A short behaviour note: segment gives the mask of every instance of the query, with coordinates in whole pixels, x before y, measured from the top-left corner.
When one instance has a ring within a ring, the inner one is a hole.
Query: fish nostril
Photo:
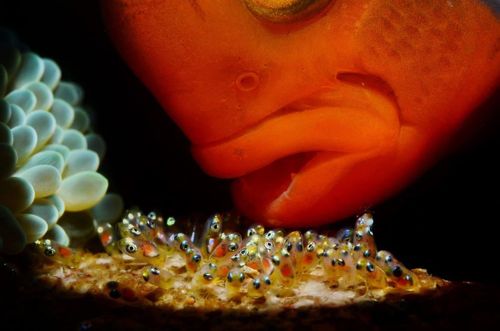
[[[247,92],[251,91],[257,88],[260,82],[260,78],[259,75],[253,72],[246,72],[239,75],[236,80],[236,86],[240,91]]]

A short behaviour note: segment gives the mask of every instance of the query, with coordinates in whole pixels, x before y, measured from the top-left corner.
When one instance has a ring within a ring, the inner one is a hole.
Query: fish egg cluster
[[[387,251],[377,249],[372,233],[373,217],[368,212],[357,218],[354,228],[343,229],[333,233],[322,234],[312,231],[294,231],[287,233],[280,229],[267,230],[261,225],[252,226],[243,235],[236,230],[242,227],[237,216],[230,214],[216,214],[208,218],[203,227],[192,221],[179,222],[173,217],[165,218],[153,212],[144,215],[140,210],[131,210],[126,212],[121,222],[114,225],[108,223],[97,227],[100,241],[107,252],[120,260],[142,269],[136,283],[147,282],[165,289],[178,288],[180,279],[193,292],[222,291],[227,298],[242,295],[258,298],[269,295],[286,296],[308,281],[319,281],[331,288],[346,290],[362,287],[367,290],[385,290],[417,291],[435,286],[425,272],[416,272],[407,268]],[[71,251],[49,240],[37,241],[37,246],[43,254],[64,264],[71,262]]]

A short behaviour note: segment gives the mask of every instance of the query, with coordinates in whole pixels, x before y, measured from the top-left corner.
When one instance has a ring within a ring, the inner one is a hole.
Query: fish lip
[[[204,144],[194,145],[195,148],[204,148],[223,144],[225,142],[233,140],[257,128],[262,124],[274,118],[277,118],[291,113],[311,110],[314,107],[304,105],[304,101],[310,100],[316,97],[321,98],[321,95],[327,94],[339,82],[350,85],[357,85],[369,90],[373,90],[384,95],[394,105],[398,112],[400,118],[401,108],[394,89],[385,79],[377,75],[365,72],[340,71],[337,72],[333,81],[317,88],[311,93],[293,100],[280,108],[255,122],[251,123],[242,129],[225,137]]]
[[[335,95],[336,90],[345,86],[355,86],[361,90],[370,93],[377,93],[381,95],[395,108],[397,120],[400,124],[400,109],[394,89],[384,80],[378,76],[370,74],[355,72],[338,72],[335,77],[335,81],[317,88],[314,92],[294,100],[263,118],[241,130],[227,137],[205,144],[192,146],[192,154],[206,172],[216,177],[227,178],[235,178],[244,176],[269,166],[275,162],[288,157],[304,153],[336,152],[341,153],[349,153],[350,149],[340,150],[333,150],[316,146],[311,146],[288,153],[278,153],[261,164],[244,166],[239,170],[234,172],[217,169],[217,161],[211,160],[210,150],[219,148],[225,144],[231,144],[242,138],[260,130],[272,121],[285,121],[295,114],[301,114],[305,112],[310,112],[311,116],[315,116],[319,108],[328,108],[357,107],[362,108],[368,106],[367,100],[358,100]],[[233,152],[237,154],[241,152],[236,148]]]

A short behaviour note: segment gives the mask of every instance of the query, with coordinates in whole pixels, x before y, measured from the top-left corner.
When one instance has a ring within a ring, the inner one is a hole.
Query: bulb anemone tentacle
[[[92,131],[90,117],[83,103],[83,90],[78,84],[62,80],[62,71],[54,60],[41,57],[23,45],[8,31],[0,30],[0,252],[8,254],[20,253],[26,245],[42,238],[49,238],[67,247],[72,236],[76,238],[93,233],[94,221],[101,217],[107,222],[120,216],[122,205],[121,199],[116,195],[106,196],[109,181],[97,171],[104,154],[105,146],[103,139]],[[99,207],[102,200],[106,208],[115,210],[104,212]],[[88,216],[72,217],[75,212]]]

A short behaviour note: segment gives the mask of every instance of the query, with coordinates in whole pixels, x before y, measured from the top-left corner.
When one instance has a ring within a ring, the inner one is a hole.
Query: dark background
[[[86,93],[85,102],[94,109],[93,128],[105,138],[108,148],[101,170],[110,180],[110,190],[123,195],[127,206],[137,205],[144,209],[158,209],[167,214],[184,215],[196,212],[206,213],[230,209],[229,182],[208,177],[196,166],[189,153],[189,143],[178,128],[168,118],[152,96],[133,75],[112,47],[101,21],[97,0],[64,0],[36,1],[16,0],[0,2],[0,25],[11,29],[34,51],[42,56],[54,59],[62,68],[64,80],[72,80],[82,85]],[[480,108],[483,115],[474,119],[473,131],[465,130],[454,139],[458,147],[407,189],[383,204],[373,208],[376,218],[375,234],[379,247],[390,250],[410,267],[425,267],[433,274],[453,280],[473,280],[485,282],[497,282],[500,277],[500,210],[500,162],[497,155],[500,151],[500,98],[498,92]]]

